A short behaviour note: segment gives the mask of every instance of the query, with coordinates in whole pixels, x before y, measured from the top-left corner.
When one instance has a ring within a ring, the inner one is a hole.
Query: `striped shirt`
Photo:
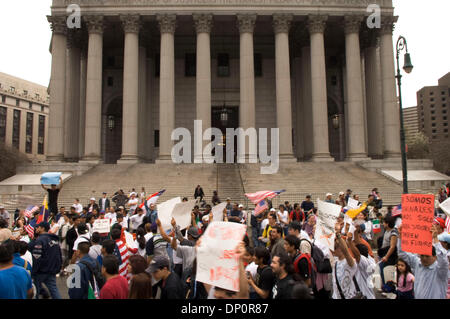
[[[128,279],[130,279],[132,274],[128,274],[128,270],[129,258],[138,251],[136,250],[138,249],[129,249],[127,248],[126,243],[119,239],[115,241],[117,245],[118,246],[122,261],[121,265],[119,267],[119,274],[124,277]]]

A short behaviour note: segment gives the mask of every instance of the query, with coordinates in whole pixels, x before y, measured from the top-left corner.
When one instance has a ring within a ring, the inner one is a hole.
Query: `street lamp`
[[[334,129],[337,130],[339,127],[339,116],[340,115],[336,114],[332,117],[332,124]]]
[[[406,50],[404,57],[404,63],[403,70],[408,74],[412,72],[413,66],[411,62],[411,58],[407,47],[407,43],[406,39],[402,36],[400,36],[397,42],[396,49],[397,73],[396,77],[397,81],[399,96],[399,101],[400,123],[401,127],[400,131],[401,147],[402,165],[403,185],[403,193],[406,194],[408,193],[407,177],[407,162],[405,140],[405,136],[402,106],[401,81],[402,76],[400,72],[400,64],[399,60],[401,51]]]

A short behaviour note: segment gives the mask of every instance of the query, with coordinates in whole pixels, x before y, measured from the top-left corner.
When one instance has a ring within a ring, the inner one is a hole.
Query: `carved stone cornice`
[[[138,14],[123,14],[121,15],[120,16],[120,21],[121,19],[123,29],[125,33],[139,33],[139,31],[141,27],[140,15]]]
[[[361,23],[364,17],[361,15],[348,15],[344,16],[344,28],[345,34],[358,33],[359,33],[361,27]]]
[[[89,34],[95,33],[99,34],[103,34],[104,28],[105,27],[104,22],[104,17],[101,15],[93,15],[89,16],[85,16],[84,18],[86,22],[88,29]]]
[[[326,28],[326,23],[328,19],[328,15],[309,15],[308,18],[307,23],[307,27],[309,30],[310,34],[319,33],[324,33],[324,32]]]
[[[273,14],[273,26],[275,34],[280,33],[288,33],[293,19],[293,14]]]
[[[257,17],[257,13],[252,13],[248,14],[237,14],[237,23],[239,30],[240,33],[253,33]]]
[[[50,24],[51,31],[55,34],[59,34],[66,35],[67,33],[67,17],[65,16],[47,16],[47,19]]]
[[[193,19],[195,23],[196,32],[199,33],[210,33],[212,28],[213,22],[213,15],[209,13],[207,14],[193,14]]]
[[[159,28],[161,33],[175,33],[176,26],[176,15],[174,14],[157,14],[156,16],[157,22],[158,20]]]
[[[381,18],[381,22],[380,35],[382,35],[391,34],[392,36],[395,26],[395,24],[398,20],[398,16],[382,16]]]

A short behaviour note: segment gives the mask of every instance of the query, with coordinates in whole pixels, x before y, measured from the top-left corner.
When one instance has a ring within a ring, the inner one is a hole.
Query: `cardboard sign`
[[[434,216],[434,195],[412,194],[402,194],[402,232],[401,247],[403,251],[431,256],[432,254],[432,238],[431,229]]]
[[[335,225],[340,214],[342,207],[338,205],[322,201],[318,199],[318,211],[315,235],[315,240],[320,242],[325,245],[331,250],[334,251],[335,229]]]
[[[162,226],[164,230],[169,230],[173,227],[171,225],[172,213],[174,208],[176,204],[181,203],[181,199],[180,197],[176,197],[169,200],[158,205],[157,204],[158,218],[161,222]]]
[[[449,217],[450,217],[450,198],[447,198],[446,200],[439,204],[439,209],[440,207],[442,211]]]
[[[42,174],[40,182],[44,185],[53,185],[51,184],[59,185],[60,183],[60,178],[62,174],[61,172],[48,172],[43,174]]]
[[[196,204],[196,200],[191,200],[191,201],[179,203],[175,205],[174,210],[173,208],[172,216],[176,221],[182,230],[191,226],[191,214],[193,209]]]
[[[239,265],[237,257],[235,253],[236,248],[243,239],[246,230],[246,226],[241,224],[235,223],[219,222],[213,221],[208,227],[202,238],[201,244],[198,248],[197,253],[197,275],[196,279],[201,282],[235,292],[239,291]]]
[[[126,239],[126,243],[129,247],[133,249],[137,249],[138,247],[138,246],[132,234],[126,231],[124,231],[125,239]]]
[[[97,232],[101,234],[108,233],[110,232],[110,223],[111,223],[110,219],[104,218],[106,219],[98,219],[94,221],[93,226],[93,232]]]
[[[354,209],[358,208],[358,201],[354,199],[349,197],[348,200],[347,207],[350,209]]]
[[[217,205],[212,208],[213,217],[213,221],[223,221],[223,211],[226,207],[227,203],[225,202],[224,202]]]

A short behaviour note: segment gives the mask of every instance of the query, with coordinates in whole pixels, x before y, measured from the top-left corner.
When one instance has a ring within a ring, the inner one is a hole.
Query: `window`
[[[432,117],[431,120],[433,120],[433,121],[437,119],[434,117]]]
[[[27,114],[26,129],[26,145],[25,149],[26,153],[30,154],[32,153],[32,149],[33,129],[33,113],[28,112]]]
[[[435,107],[435,104],[431,104],[430,107],[433,108]]]
[[[159,137],[160,133],[159,135],[160,131],[159,130],[155,130],[154,133],[154,147],[159,147],[160,139]]]
[[[446,98],[442,98],[442,102],[446,102]]]
[[[196,75],[196,54],[194,53],[186,53],[185,56],[185,77],[195,77]]]
[[[255,77],[261,77],[263,76],[262,63],[262,54],[258,53],[255,53],[254,56],[254,73]]]
[[[110,76],[107,78],[107,83],[108,87],[113,87],[114,83],[114,78]]]
[[[33,103],[31,102],[29,102],[29,108],[31,111]]]
[[[430,102],[434,102],[434,98],[430,98]]]
[[[441,95],[444,95],[445,97],[446,93],[445,91],[441,91]]]
[[[445,116],[444,115],[443,120],[447,120],[447,116]]]
[[[37,92],[35,95],[36,100],[37,99],[41,98],[40,97],[40,96]]]
[[[218,56],[218,76],[221,77],[226,77],[230,76],[229,59],[229,55],[225,53],[219,53]]]
[[[27,90],[23,90],[23,95],[26,96],[28,95],[28,91]]]
[[[38,154],[44,154],[44,146],[45,128],[45,116],[41,115],[39,115],[39,119],[38,136]]]
[[[448,133],[448,129],[444,129],[444,133]]]
[[[447,110],[442,110],[443,115],[444,114],[447,114]]]
[[[159,77],[160,75],[160,54],[156,54],[155,57],[155,77]]]
[[[44,107],[45,106],[41,105],[41,112],[44,112]]]
[[[431,114],[435,114],[435,111],[433,110],[432,109]]]
[[[13,129],[12,142],[12,146],[16,148],[17,149],[19,149],[20,143],[20,123],[21,111],[19,110],[14,110],[13,117]]]
[[[433,139],[437,139],[437,136],[435,135],[432,136]]]
[[[437,130],[436,131],[435,129],[431,131],[433,132],[431,133],[436,134]]]
[[[3,142],[7,142],[5,141],[6,137],[6,125],[7,113],[7,109],[4,107],[0,107],[0,141]]]
[[[442,104],[442,108],[443,106],[445,109],[446,105],[447,104]]]
[[[16,106],[19,107],[20,105],[20,100],[18,99],[16,99]]]
[[[6,96],[4,95],[2,95],[2,103],[5,104],[6,102]]]
[[[432,90],[429,95],[432,96],[434,95],[434,92]]]
[[[443,126],[446,127],[448,126],[448,123],[443,123]]]
[[[436,127],[436,123],[432,123],[432,127]]]
[[[10,92],[13,93],[15,93],[15,87],[10,86],[12,87],[10,87]]]

